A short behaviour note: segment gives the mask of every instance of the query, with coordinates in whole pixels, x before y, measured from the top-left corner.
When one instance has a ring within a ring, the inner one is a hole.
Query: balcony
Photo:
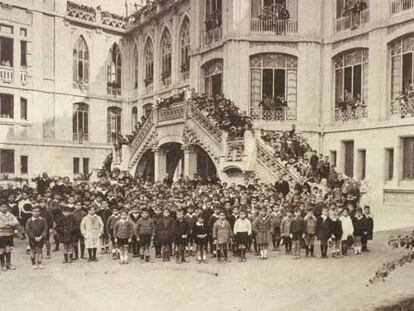
[[[334,114],[333,117],[333,123],[344,122],[356,121],[359,122],[367,118],[368,116],[368,110],[366,106],[360,106],[354,107],[348,106],[347,108],[343,109],[339,108],[335,108]]]
[[[402,97],[398,99],[391,102],[390,110],[390,114],[392,118],[401,118],[401,119],[414,117],[414,96],[409,97],[405,96],[402,96]]]
[[[347,30],[353,30],[363,26],[369,22],[369,8],[366,9],[361,11],[353,12],[355,11],[353,11],[349,13],[349,15],[342,17],[336,19],[336,32],[339,32]]]
[[[217,27],[202,33],[201,38],[202,47],[209,47],[213,46],[221,41],[222,37],[222,29],[221,27]]]
[[[258,33],[264,33],[280,35],[285,35],[291,33],[298,33],[298,21],[294,19],[284,20],[261,19],[259,18],[251,18],[251,31]]]
[[[109,96],[118,97],[116,96],[121,96],[121,88],[117,86],[112,85],[108,85],[107,88],[107,95]]]
[[[20,70],[20,81],[23,83],[21,84],[26,84],[27,82],[27,69],[22,67]]]
[[[390,3],[390,15],[404,14],[405,13],[409,11],[414,11],[414,0],[391,0]]]
[[[6,83],[12,83],[14,79],[14,69],[13,67],[5,66],[0,66],[0,81]]]

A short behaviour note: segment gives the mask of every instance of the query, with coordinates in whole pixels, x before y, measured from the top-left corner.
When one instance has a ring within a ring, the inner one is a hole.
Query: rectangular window
[[[27,67],[27,42],[25,41],[21,41],[21,67]]]
[[[13,39],[10,38],[0,37],[0,65],[6,67],[13,67]]]
[[[20,100],[20,118],[23,120],[28,120],[27,105],[27,99],[21,97]]]
[[[73,172],[76,176],[77,175],[80,173],[80,158],[75,158],[77,157],[73,158]]]
[[[13,95],[5,94],[0,94],[0,118],[4,118],[13,119],[14,117],[14,104],[13,99],[14,101],[14,97]]]
[[[14,169],[14,150],[6,149],[1,149],[0,152],[0,173],[5,174],[14,174],[15,170]]]
[[[361,149],[363,150],[358,150],[359,169],[359,178],[360,180],[364,180],[366,177],[366,150]]]
[[[337,0],[336,3],[337,3],[336,7],[337,11],[337,18],[341,18],[343,16],[344,10],[344,0]]]
[[[337,163],[337,151],[330,151],[330,161],[331,165],[336,167]]]
[[[265,98],[272,98],[273,96],[273,70],[271,69],[263,69],[262,80],[263,81],[262,86],[262,97]]]
[[[354,69],[353,76],[353,97],[356,98],[359,96],[361,96],[362,86],[362,66],[360,65],[356,65],[352,68]]]
[[[89,173],[89,158],[83,158],[83,174],[88,175]]]
[[[212,88],[211,93],[212,91],[211,95],[221,95],[222,93],[222,74],[218,74],[211,77],[212,80],[211,83]]]
[[[346,175],[351,178],[353,178],[354,160],[354,141],[345,141],[343,142],[344,146],[344,156],[345,162],[344,169],[345,175]]]
[[[285,84],[286,80],[285,78],[286,74],[284,69],[276,69],[274,75],[275,75],[274,82],[275,83],[274,88],[274,97],[280,97],[278,96],[285,98]]]
[[[21,173],[22,175],[27,174],[28,174],[28,156],[21,156],[20,159],[20,165]]]
[[[345,93],[348,92],[352,94],[352,67],[347,67],[345,68],[344,79],[344,89]]]
[[[23,28],[20,28],[20,36],[25,37],[27,37],[27,29]]]
[[[414,178],[414,137],[409,137],[411,138],[404,138],[403,141],[403,179],[406,180],[413,180]]]
[[[392,180],[394,175],[394,149],[392,148],[387,148],[389,149],[385,149],[385,162],[386,166],[385,168],[386,170],[385,175],[385,179],[388,180]]]
[[[0,24],[0,32],[6,33],[9,34],[13,34],[13,27],[8,25]]]
[[[403,72],[402,77],[402,90],[404,93],[408,93],[410,86],[412,83],[413,60],[412,59],[413,54],[412,53],[408,53],[403,55],[403,66],[402,68]]]

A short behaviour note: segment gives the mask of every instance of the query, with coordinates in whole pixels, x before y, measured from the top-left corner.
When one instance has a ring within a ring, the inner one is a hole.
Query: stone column
[[[154,149],[154,181],[157,182],[162,182],[163,180],[166,176],[166,153],[163,149],[157,148],[158,149]]]
[[[191,180],[195,173],[196,175],[197,173],[197,153],[195,148],[191,145],[187,146],[183,146],[184,153],[184,176],[190,178]]]

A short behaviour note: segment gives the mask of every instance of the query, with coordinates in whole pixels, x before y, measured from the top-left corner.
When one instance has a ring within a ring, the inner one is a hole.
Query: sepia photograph
[[[0,0],[0,311],[135,311],[414,311],[414,0]]]

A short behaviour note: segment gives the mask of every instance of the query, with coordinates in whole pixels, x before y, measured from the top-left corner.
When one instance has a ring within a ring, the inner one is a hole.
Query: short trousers
[[[151,242],[151,235],[147,234],[143,234],[139,235],[139,242],[141,247],[149,247]]]
[[[9,235],[11,236],[0,236],[0,249],[3,249],[7,247],[13,247],[14,243],[13,239],[13,235]]]
[[[34,240],[35,239],[30,239],[29,242],[30,248],[31,250],[42,249],[44,245],[44,239],[43,239],[40,241],[39,242]]]
[[[128,239],[129,238],[118,238],[117,243],[118,246],[125,246],[129,244]]]

